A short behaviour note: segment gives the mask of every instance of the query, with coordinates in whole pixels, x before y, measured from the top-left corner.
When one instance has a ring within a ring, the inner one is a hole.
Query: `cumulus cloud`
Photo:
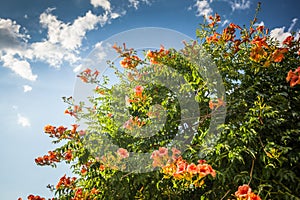
[[[7,54],[0,57],[3,63],[3,66],[9,68],[18,75],[25,79],[32,81],[34,81],[37,79],[37,75],[34,75],[32,72],[31,67],[29,62],[25,60],[20,60],[16,58],[12,55],[11,54]]]
[[[298,20],[298,18],[294,18],[292,21],[292,22],[288,30],[288,32],[292,32],[292,31]]]
[[[232,1],[229,1],[229,2],[231,5],[231,7],[233,11],[238,10],[244,10],[250,8],[250,0],[236,0]]]
[[[254,26],[265,26],[264,22],[262,21],[259,23],[255,23]]]
[[[57,17],[48,12],[45,12],[40,15],[40,22],[42,26],[48,29],[48,41],[53,44],[59,44],[63,47],[70,50],[74,50],[82,45],[82,40],[85,36],[87,31],[94,30],[99,22],[102,27],[109,20],[108,13],[98,16],[94,14],[89,10],[85,15],[86,16],[79,17],[71,24],[67,23],[63,23],[63,22],[57,19]]]
[[[207,0],[197,0],[194,6],[197,8],[197,16],[204,16],[206,17],[212,14],[213,11],[211,7],[210,6],[210,5]]]
[[[289,32],[285,32],[284,29],[285,31],[285,27],[281,27],[283,28],[276,28],[270,31],[270,35],[272,39],[273,37],[273,39],[278,41],[279,42],[279,46],[282,46],[282,42],[289,36],[292,34]]]
[[[14,48],[18,47],[19,48],[21,44],[29,38],[29,36],[23,33],[21,33],[21,26],[16,23],[17,22],[10,20],[12,19],[4,19],[0,18],[0,50],[6,48]]]
[[[135,8],[136,9],[138,9],[139,1],[137,0],[129,0],[130,5],[128,6],[131,6]]]
[[[20,125],[24,127],[30,127],[31,125],[30,121],[29,120],[29,119],[23,116],[19,113],[17,116],[18,118],[17,123]]]
[[[107,0],[91,0],[90,2],[95,8],[98,7],[102,7],[104,10],[111,11],[111,5],[109,1]]]
[[[64,23],[51,13],[54,9],[48,9],[40,15],[40,23],[47,31],[47,37],[41,41],[31,43],[27,42],[30,37],[22,32],[22,27],[10,19],[4,19],[0,18],[0,61],[4,67],[11,69],[16,74],[23,78],[34,82],[38,76],[32,72],[30,61],[41,61],[58,68],[65,62],[66,62],[72,65],[78,64],[81,59],[79,49],[82,45],[82,42],[88,31],[94,30],[98,28],[98,25],[103,26],[111,20],[120,17],[121,14],[107,11],[101,15],[94,14],[90,11],[86,12],[85,15],[77,17],[72,23]]]
[[[23,85],[23,89],[24,93],[32,91],[32,87],[28,85]]]
[[[137,10],[140,4],[141,3],[145,3],[149,5],[151,4],[149,0],[129,0],[129,7],[133,7]]]

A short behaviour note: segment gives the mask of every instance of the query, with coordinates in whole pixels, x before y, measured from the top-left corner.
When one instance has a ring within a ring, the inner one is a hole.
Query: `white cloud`
[[[197,0],[194,6],[197,8],[197,16],[203,16],[207,17],[212,14],[213,11],[211,7],[210,6],[210,5],[207,0]]]
[[[273,37],[273,39],[278,41],[279,42],[279,46],[282,46],[282,42],[289,36],[292,34],[289,32],[284,32],[285,28],[286,27],[281,27],[283,28],[276,28],[270,31],[270,35],[272,39]]]
[[[288,30],[288,32],[292,32],[292,31],[298,20],[298,18],[294,18],[292,21],[292,22]]]
[[[4,49],[5,48],[20,48],[21,44],[26,41],[29,37],[29,36],[25,34],[20,32],[20,28],[22,27],[15,22],[10,19],[4,19],[0,18],[0,50]]]
[[[59,68],[65,62],[74,67],[78,66],[82,59],[80,56],[80,50],[82,50],[82,44],[88,31],[91,31],[103,26],[112,20],[120,17],[126,14],[126,10],[120,13],[116,12],[112,12],[111,5],[108,0],[91,0],[91,4],[95,7],[101,7],[106,11],[101,15],[92,14],[92,11],[88,11],[82,16],[77,17],[74,21],[68,22],[64,22],[58,19],[59,18],[51,13],[56,8],[49,8],[40,15],[40,23],[47,31],[46,38],[32,43],[28,42],[29,37],[26,30],[14,21],[10,19],[4,19],[0,18],[0,65],[10,69],[16,74],[23,78],[34,82],[38,76],[32,72],[31,62],[40,61],[48,64],[53,67]],[[143,0],[139,1],[149,3],[149,0]],[[28,15],[24,15],[24,19],[28,17]],[[75,70],[80,68],[78,67]]]
[[[264,22],[262,21],[259,23],[255,23],[254,26],[265,26]]]
[[[30,63],[30,61],[41,61],[47,63],[51,66],[59,68],[63,62],[67,62],[72,65],[76,63],[78,64],[80,60],[79,49],[82,45],[82,41],[85,37],[87,32],[92,30],[97,29],[98,25],[103,26],[111,20],[120,17],[122,14],[114,13],[110,13],[106,12],[102,15],[96,15],[89,11],[83,16],[80,16],[71,23],[65,23],[57,19],[58,18],[50,13],[53,9],[48,8],[45,12],[40,15],[40,22],[43,27],[47,29],[47,39],[43,39],[41,42],[28,43],[29,36],[19,31],[23,28],[15,22],[9,19],[0,19],[0,61],[4,67],[6,67],[10,69],[18,75],[27,80],[34,81],[37,79],[37,75],[33,74]]]
[[[34,81],[37,79],[37,75],[33,75],[30,64],[25,60],[21,59],[23,58],[22,52],[26,45],[27,40],[29,36],[25,34],[20,32],[21,26],[14,21],[10,19],[4,19],[0,18],[0,62],[2,62],[4,67],[6,67],[10,69],[18,75],[27,80]],[[14,55],[18,55],[18,58],[15,58]]]
[[[130,4],[129,3],[129,7],[133,7],[137,10],[141,2],[142,3],[147,3],[145,4],[150,5],[151,4],[149,0],[139,0],[141,1],[137,0],[128,0]]]
[[[65,48],[70,50],[74,50],[81,46],[82,40],[85,36],[88,31],[95,29],[98,23],[102,26],[109,21],[108,13],[99,16],[95,15],[89,10],[83,17],[79,17],[71,24],[67,23],[63,23],[63,22],[57,19],[57,17],[48,12],[45,12],[40,15],[40,22],[44,27],[48,29],[48,40],[53,44],[58,44]]]
[[[101,7],[105,10],[107,11],[111,11],[111,5],[109,1],[107,0],[91,0],[90,4],[91,3],[94,7]]]
[[[231,7],[233,11],[238,10],[244,10],[250,8],[250,0],[236,0],[232,1],[229,1],[229,2],[231,5]]]
[[[23,89],[24,93],[32,91],[32,87],[28,85],[23,85]]]
[[[137,0],[129,0],[130,5],[128,6],[133,7],[136,9],[138,9],[139,1]]]
[[[35,75],[33,74],[29,63],[25,60],[20,60],[14,57],[10,54],[6,54],[6,55],[1,56],[1,61],[3,62],[3,66],[9,68],[13,71],[18,75],[25,79],[32,81],[34,81],[37,79],[37,75]]]
[[[95,54],[97,60],[99,60],[99,62],[105,60],[107,56],[106,52],[105,51],[105,47],[103,46],[103,42],[100,42],[96,43],[94,50],[95,48],[95,52],[97,52],[96,56]],[[110,46],[109,46],[110,48],[112,47]]]
[[[110,17],[113,19],[119,18],[121,15],[122,14],[116,13],[110,13]]]
[[[227,19],[226,19],[223,21],[221,26],[224,27],[225,25],[230,23],[231,22]]]
[[[73,64],[79,61],[80,59],[78,55],[75,52],[69,51],[63,48],[59,45],[58,44],[54,44],[48,41],[44,41],[42,42],[38,42],[32,43],[26,53],[28,57],[33,56],[34,59],[42,61],[47,63],[51,66],[57,68],[59,68],[64,61],[69,62],[67,63]]]
[[[20,114],[17,115],[18,117],[17,123],[22,126],[25,127],[30,127],[31,125],[29,119],[25,117]]]

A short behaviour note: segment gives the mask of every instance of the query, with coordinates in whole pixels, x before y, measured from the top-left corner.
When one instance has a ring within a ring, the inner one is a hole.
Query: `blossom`
[[[119,148],[117,152],[118,154],[121,158],[125,158],[129,157],[129,154],[127,150],[123,148]]]
[[[183,173],[186,171],[187,167],[187,165],[188,165],[186,161],[181,158],[183,157],[181,157],[177,160],[176,165],[177,163],[177,168],[176,173],[180,173],[178,174]]]
[[[291,46],[292,44],[292,40],[293,42],[294,38],[293,36],[288,36],[282,43],[288,46]]]
[[[134,69],[139,63],[141,61],[140,58],[134,55],[130,55],[132,56],[124,57],[123,60],[120,61],[120,65],[124,68],[130,69]]]
[[[132,125],[132,119],[127,120],[123,125],[123,128],[130,130],[132,129],[131,123]]]
[[[174,147],[171,149],[172,153],[172,159],[175,160],[177,159],[179,154],[181,154],[181,151],[177,149]]]
[[[262,32],[263,32],[263,31],[265,27],[263,26],[258,26],[256,29],[257,31]]]
[[[217,103],[214,103],[211,99],[209,102],[209,108],[212,110],[216,108],[218,108],[222,106],[225,106],[226,104],[223,99],[223,97],[221,98],[217,98]]]
[[[282,61],[284,57],[284,53],[288,52],[288,49],[286,48],[279,48],[281,49],[276,49],[272,54],[272,60],[275,62],[280,62]]]
[[[198,173],[197,168],[197,166],[193,163],[192,163],[188,165],[186,170],[188,170],[186,171],[192,174],[197,174]]]
[[[251,189],[249,185],[245,184],[243,185],[238,187],[238,191],[235,192],[235,196],[239,198],[247,198],[251,193]]]
[[[148,50],[146,54],[146,57],[149,59],[151,64],[158,64],[158,59],[166,56],[169,54],[169,50],[165,50],[165,49],[161,44],[160,50],[158,51],[154,51]]]
[[[216,23],[221,21],[221,19],[220,14],[219,16],[216,12],[214,17],[210,15],[209,18],[212,22],[209,24],[209,28],[210,26],[211,28],[215,26]]]
[[[262,37],[262,38],[258,36],[254,37],[254,38],[251,42],[251,44],[254,44],[258,47],[263,47],[267,48],[269,47],[266,41],[267,39],[266,37]]]
[[[294,87],[295,85],[300,84],[300,66],[294,71],[290,70],[287,75],[286,80],[288,82],[290,82],[290,87]]]
[[[198,164],[197,166],[197,170],[200,176],[204,176],[202,177],[209,175],[209,174],[213,176],[214,177],[216,176],[216,172],[215,171],[211,166],[211,165],[205,163],[203,164]]]
[[[58,189],[62,187],[71,188],[76,180],[76,177],[69,178],[71,177],[66,177],[66,175],[62,176],[64,177],[61,177],[57,185],[56,184],[56,189]]]
[[[80,136],[84,136],[86,133],[86,131],[82,130],[80,130],[79,133]]]
[[[261,198],[259,196],[252,192],[252,194],[251,192],[249,196],[250,200],[261,200]]]
[[[84,165],[81,170],[81,174],[84,175],[87,173],[87,169]]]
[[[44,132],[46,133],[55,134],[56,133],[55,128],[57,128],[51,125],[46,125],[44,128]]]
[[[216,33],[215,32],[212,36],[208,37],[206,37],[207,44],[208,42],[209,44],[213,42],[218,42],[219,40],[220,34]]]
[[[88,68],[84,70],[83,73],[88,74],[90,74],[92,70]]]
[[[98,194],[99,192],[99,190],[95,188],[94,188],[91,190],[91,194]]]
[[[168,149],[164,147],[159,147],[159,148],[158,152],[160,157],[167,155],[168,155]]]
[[[262,49],[261,43],[260,45],[254,46],[251,50],[250,55],[250,59],[256,62],[259,62],[262,58],[266,58],[268,54],[267,53],[264,49],[263,47]]]
[[[39,165],[49,165],[55,162],[59,162],[60,161],[59,158],[60,154],[56,152],[52,151],[48,151],[48,155],[44,155],[43,157],[39,157],[35,159],[35,162]]]
[[[45,198],[43,198],[37,195],[38,196],[35,196],[31,194],[32,195],[30,195],[26,198],[29,200],[45,200]],[[19,198],[19,199],[23,200],[20,198]]]
[[[176,174],[176,165],[173,163],[167,163],[166,165],[162,167],[162,169],[163,173],[169,176],[172,176],[175,172]]]
[[[144,89],[142,86],[139,85],[135,87],[134,91],[137,96],[142,96],[142,93]]]
[[[69,114],[71,116],[75,116],[76,118],[76,113],[67,109],[64,111],[64,114]]]
[[[67,129],[67,128],[63,126],[59,126],[56,130],[56,133],[59,133],[61,136]]]
[[[198,160],[199,165],[200,164],[202,164],[206,163],[206,160],[203,160],[202,159]]]
[[[72,124],[74,125],[70,125],[73,127],[71,131],[71,133],[73,133],[74,134],[79,126],[78,124]]]
[[[242,200],[261,200],[261,198],[259,196],[252,192],[252,190],[249,185],[245,184],[243,185],[238,187],[238,191],[235,192],[235,196],[239,199]]]
[[[72,154],[72,150],[70,149],[68,149],[65,153],[64,159],[68,161],[72,160],[73,156]]]
[[[101,170],[99,171],[104,171],[105,169],[105,167],[102,163],[102,165],[100,165],[99,169]]]

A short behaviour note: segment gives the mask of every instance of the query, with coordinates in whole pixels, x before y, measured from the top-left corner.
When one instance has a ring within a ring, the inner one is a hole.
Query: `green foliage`
[[[187,45],[183,52],[178,52],[172,49],[153,52],[144,60],[138,60],[136,51],[114,47],[124,60],[120,63],[127,69],[120,71],[115,63],[109,63],[111,69],[114,69],[120,82],[109,88],[109,77],[104,77],[104,82],[99,82],[94,74],[90,76],[91,72],[86,70],[81,77],[88,82],[99,84],[95,91],[96,97],[90,99],[93,107],[87,108],[82,103],[75,113],[77,118],[86,120],[88,127],[81,136],[78,131],[66,130],[54,143],[62,141],[74,132],[72,139],[56,150],[61,160],[71,148],[72,159],[64,159],[72,165],[73,172],[79,177],[66,187],[53,188],[57,197],[63,199],[98,199],[230,199],[239,186],[245,184],[251,185],[252,190],[263,199],[300,199],[300,93],[300,86],[287,83],[286,77],[289,71],[298,67],[300,58],[298,53],[300,46],[299,40],[293,39],[291,43],[279,44],[271,38],[264,27],[254,27],[255,20],[252,21],[249,28],[231,24],[220,33],[217,24],[220,20],[216,14],[209,22],[205,21],[196,31],[197,41]],[[189,163],[197,162],[199,155],[205,155],[205,159],[217,172],[215,179],[210,176],[203,178],[203,184],[197,188],[196,184],[186,185],[187,176],[183,179],[167,177],[161,169],[150,170],[152,162],[150,156],[142,158],[145,165],[134,167],[147,168],[147,173],[135,173],[129,170],[136,164],[131,158],[132,153],[151,153],[161,147],[175,147],[180,144],[171,142],[177,137],[187,141],[182,157]],[[191,116],[197,124],[192,137],[186,134],[187,130],[180,130],[180,124],[189,121],[181,117],[186,113],[194,113],[180,104],[179,95],[173,91],[178,91],[182,94],[193,97],[185,102],[188,106],[192,101],[196,101],[200,114]],[[224,84],[226,95],[224,96],[216,89],[219,83],[215,81],[216,73],[204,59],[199,72],[192,58],[183,56],[191,51],[195,57],[204,56],[197,47],[200,46],[210,55],[212,61],[216,64]],[[213,114],[226,106],[226,121],[219,127],[210,127]],[[213,149],[206,148],[204,138],[213,128],[220,136]],[[182,76],[185,84],[175,84],[174,79]],[[71,98],[63,99],[70,104],[69,110],[75,109]],[[152,109],[159,104],[159,112],[153,115]],[[125,154],[120,156],[117,148],[122,148]],[[163,82],[172,83],[169,88],[164,86]],[[164,125],[157,123],[163,118]],[[239,37],[234,34],[240,30]]]

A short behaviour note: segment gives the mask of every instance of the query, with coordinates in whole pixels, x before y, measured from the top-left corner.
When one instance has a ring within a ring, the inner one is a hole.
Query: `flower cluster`
[[[56,162],[60,162],[60,158],[59,160],[60,155],[59,153],[52,151],[48,151],[48,155],[44,155],[43,157],[39,157],[35,159],[36,164],[43,166],[44,165],[50,165]]]
[[[137,68],[135,67],[140,63],[141,59],[137,56],[136,55],[132,55],[128,57],[124,57],[123,60],[120,61],[120,65],[124,68],[131,69]]]
[[[68,149],[64,154],[64,159],[67,161],[71,161],[73,158],[72,150],[70,149]]]
[[[31,194],[26,198],[29,200],[46,200],[46,199],[37,195],[36,196]],[[18,198],[18,200],[22,200],[22,198]]]
[[[99,74],[99,71],[97,70],[96,69],[93,73],[91,69],[88,68],[84,70],[76,77],[79,77],[82,81],[86,83],[90,82],[92,83],[98,80],[97,79],[97,78]]]
[[[129,69],[134,69],[138,66],[137,65],[141,63],[141,59],[137,56],[136,57],[135,53],[131,47],[131,49],[127,49],[125,43],[123,45],[123,49],[122,47],[118,47],[115,43],[112,48],[116,50],[116,52],[120,54],[120,58],[121,57],[124,59],[120,61],[120,65],[124,68]]]
[[[75,192],[74,197],[71,198],[71,200],[81,200],[90,199],[94,199],[93,196],[99,193],[99,190],[95,188],[94,188],[90,191],[85,191],[81,188],[76,188]]]
[[[185,186],[189,187],[192,185],[195,187],[201,187],[204,183],[203,178],[209,175],[215,178],[216,174],[214,169],[208,164],[207,164],[205,160],[198,160],[198,164],[193,163],[189,163],[180,156],[179,155],[181,152],[175,148],[172,148],[172,154],[173,155],[169,156],[168,149],[160,146],[159,150],[154,151],[151,156],[153,160],[153,167],[162,167],[162,173],[165,175],[164,178],[174,178],[174,180],[180,180],[185,182]]]
[[[69,116],[75,116],[73,117],[77,118],[77,113],[81,111],[83,109],[79,106],[77,105],[73,105],[75,106],[71,109],[66,109],[64,113],[67,114],[71,115]]]
[[[136,128],[139,128],[145,125],[145,122],[140,119],[137,117],[130,117],[130,119],[126,121],[123,125],[123,129],[124,128],[128,130],[132,130]]]
[[[56,189],[63,188],[68,188],[73,189],[75,186],[75,182],[77,178],[75,177],[66,177],[66,175],[63,176],[63,178],[62,176],[56,186]]]
[[[55,137],[61,139],[70,139],[74,138],[77,132],[76,132],[79,125],[75,124],[73,124],[71,130],[67,130],[67,128],[63,126],[56,127],[51,125],[46,125],[44,128],[44,132],[50,135],[50,137]]]
[[[250,42],[252,45],[250,56],[250,59],[256,62],[259,62],[263,60],[264,59],[265,60],[264,65],[265,66],[269,66],[271,62],[275,62],[276,63],[281,62],[284,58],[285,53],[289,52],[288,51],[288,48],[284,48],[278,47],[274,49],[273,49],[268,45],[266,36],[262,37],[258,36],[255,36],[253,40]]]
[[[215,15],[216,16],[211,16],[210,14],[209,19],[210,21],[211,19],[211,24],[210,22],[209,27],[213,28],[216,24],[217,23],[221,21],[221,19],[220,14],[219,16],[216,12]]]
[[[206,37],[206,42],[209,44],[221,44],[226,43],[233,47],[233,53],[237,53],[240,49],[240,46],[245,43],[251,45],[250,52],[250,59],[255,62],[259,63],[263,62],[264,66],[268,67],[272,61],[276,63],[280,62],[284,59],[284,55],[290,50],[288,48],[292,46],[293,37],[289,36],[283,43],[287,47],[277,47],[275,48],[270,46],[269,42],[267,41],[268,37],[266,35],[270,32],[263,26],[257,26],[255,29],[251,26],[249,30],[244,30],[239,26],[235,24],[231,23],[220,33],[214,32],[213,35]],[[216,15],[215,17],[210,16],[209,19],[213,21],[208,26],[212,28],[217,24],[215,23],[220,21],[220,16]],[[237,29],[241,31],[241,39],[236,39],[235,33]]]
[[[211,100],[209,102],[209,107],[211,110],[216,109],[222,106],[225,106],[227,104],[222,100],[224,99],[219,98],[218,97],[217,102],[215,102]]]
[[[146,56],[150,61],[151,64],[157,64],[159,63],[159,59],[160,59],[166,56],[170,53],[169,50],[165,50],[163,46],[161,46],[159,51],[153,51],[149,50],[146,55]]]
[[[129,154],[127,150],[123,148],[119,148],[117,152],[118,156],[120,156],[121,159],[129,157]]]
[[[296,70],[292,71],[291,69],[288,73],[286,79],[287,82],[290,82],[290,86],[293,87],[298,84],[300,84],[300,65]]]
[[[261,200],[261,198],[259,196],[252,192],[252,190],[249,185],[245,184],[243,185],[238,187],[238,189],[235,193],[235,197],[236,196],[238,200]]]

